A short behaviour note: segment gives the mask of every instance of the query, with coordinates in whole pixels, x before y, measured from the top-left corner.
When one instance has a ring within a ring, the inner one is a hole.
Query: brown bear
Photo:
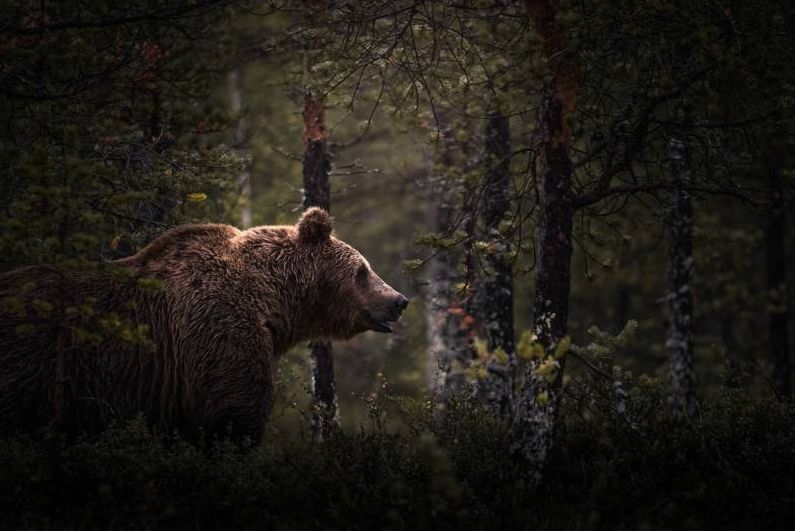
[[[63,272],[43,265],[23,268],[0,275],[0,430],[34,429],[50,423],[67,432],[95,431],[142,413],[153,428],[168,432],[176,429],[187,437],[230,430],[237,435],[258,439],[272,404],[272,366],[274,359],[300,341],[316,338],[348,338],[365,331],[391,332],[390,323],[398,319],[409,301],[375,274],[361,254],[333,236],[331,216],[320,208],[309,208],[294,226],[262,226],[243,231],[227,225],[187,225],[165,232],[138,253],[89,273]]]

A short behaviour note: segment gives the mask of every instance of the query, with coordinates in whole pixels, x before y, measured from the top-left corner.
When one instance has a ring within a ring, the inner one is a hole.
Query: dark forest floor
[[[224,440],[196,446],[179,440],[151,435],[141,421],[67,444],[24,436],[0,438],[0,512],[3,528],[39,529],[43,528],[320,529],[335,528],[494,529],[788,529],[795,516],[795,411],[789,406],[737,394],[704,404],[697,419],[673,419],[658,408],[632,410],[634,426],[619,414],[582,414],[569,407],[561,423],[546,480],[538,493],[530,493],[520,466],[507,452],[509,440],[506,428],[472,404],[461,403],[446,415],[433,418],[421,402],[402,401],[404,429],[397,433],[371,427],[356,433],[338,433],[320,445],[303,438],[275,438],[259,446],[244,447]]]

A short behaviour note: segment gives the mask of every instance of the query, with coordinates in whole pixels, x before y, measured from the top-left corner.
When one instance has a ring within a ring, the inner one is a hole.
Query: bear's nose
[[[400,312],[402,312],[408,306],[409,302],[409,300],[404,296],[403,295],[399,295],[397,299],[395,301],[395,308]]]

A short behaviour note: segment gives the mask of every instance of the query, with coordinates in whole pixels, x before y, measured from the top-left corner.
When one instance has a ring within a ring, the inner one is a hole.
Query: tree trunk
[[[720,325],[721,335],[724,347],[727,366],[726,386],[735,389],[740,388],[742,384],[742,361],[739,348],[735,335],[735,317],[728,313],[722,317]]]
[[[251,173],[248,164],[241,172],[238,179],[238,184],[240,192],[240,227],[244,229],[251,227],[252,223],[251,196]],[[235,68],[228,73],[228,88],[230,105],[230,109],[233,114],[238,115],[242,109],[241,82],[241,73],[239,68]],[[236,148],[242,153],[248,152],[248,140],[249,134],[244,116],[238,116],[237,126],[235,130],[235,140]]]
[[[304,122],[304,147],[303,168],[304,194],[303,207],[319,206],[330,212],[330,189],[328,176],[331,166],[326,147],[326,134],[324,122],[324,103],[316,100],[308,91],[305,96],[303,116]],[[327,437],[331,429],[339,424],[333,366],[332,347],[330,341],[317,341],[310,343],[312,376],[311,381],[311,422],[313,438],[322,439]]]
[[[668,232],[668,292],[666,296],[668,311],[668,326],[666,342],[666,348],[671,374],[671,394],[669,398],[669,404],[673,412],[693,415],[697,408],[694,387],[695,383],[693,361],[692,341],[693,333],[693,300],[692,296],[693,264],[692,239],[693,211],[690,193],[685,189],[692,181],[692,169],[690,148],[686,141],[678,138],[672,138],[669,144],[669,155],[672,180],[681,187],[676,193],[673,204],[666,214],[666,224]]]
[[[500,415],[506,417],[512,413],[513,385],[516,362],[514,346],[513,291],[513,274],[510,241],[500,234],[500,225],[510,212],[510,183],[509,160],[510,142],[509,119],[497,110],[489,114],[485,138],[485,152],[486,168],[483,185],[483,202],[482,213],[485,246],[482,262],[484,269],[483,279],[478,287],[477,318],[485,334],[492,357],[488,362],[486,378],[479,383],[479,395],[487,406]]]
[[[557,5],[553,0],[530,0],[528,4],[535,28],[542,38],[544,54],[550,62],[552,78],[539,111],[537,138],[542,155],[541,179],[539,197],[540,218],[536,236],[536,263],[533,331],[545,351],[545,357],[530,362],[514,416],[515,441],[513,449],[527,464],[531,478],[536,484],[540,482],[551,445],[554,425],[561,394],[563,359],[555,360],[554,353],[557,346],[566,335],[567,329],[574,204],[571,184],[572,168],[569,145],[571,138],[571,119],[576,106],[580,70],[566,54],[567,40],[565,28],[559,19]],[[546,368],[557,365],[557,370],[538,372],[542,366]]]
[[[788,331],[789,313],[788,309],[786,248],[787,236],[785,196],[782,177],[777,166],[768,168],[771,185],[771,209],[765,233],[769,320],[769,334],[771,351],[774,357],[774,385],[780,398],[790,400],[792,395],[790,349]]]
[[[451,394],[459,392],[466,382],[464,370],[470,359],[464,359],[469,353],[469,349],[462,346],[461,320],[467,312],[454,293],[454,286],[459,276],[456,257],[449,248],[437,248],[427,270],[425,297],[426,301],[426,334],[429,351],[427,365],[428,384],[437,404],[444,404]],[[439,172],[431,177],[430,210],[429,224],[431,231],[445,237],[449,236],[453,223],[455,187],[446,172],[454,165],[453,142],[451,131],[445,127],[442,132],[442,137],[434,166]]]

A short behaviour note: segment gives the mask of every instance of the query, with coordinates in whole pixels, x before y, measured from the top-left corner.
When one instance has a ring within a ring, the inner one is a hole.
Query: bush
[[[627,417],[605,408],[604,414],[576,412],[576,401],[570,399],[561,421],[545,482],[535,494],[528,488],[520,465],[508,452],[510,436],[507,426],[470,401],[457,400],[442,414],[432,414],[428,401],[398,400],[405,429],[392,433],[376,422],[374,428],[353,433],[337,432],[321,444],[302,437],[270,440],[261,445],[242,445],[219,439],[195,447],[173,436],[152,435],[141,420],[71,443],[22,436],[0,439],[0,508],[3,528],[274,528],[281,529],[372,528],[649,529],[721,529],[784,528],[795,514],[795,412],[790,405],[733,394],[705,404],[698,419],[670,418],[652,389],[634,399],[659,405],[648,410],[643,423],[627,423]]]

